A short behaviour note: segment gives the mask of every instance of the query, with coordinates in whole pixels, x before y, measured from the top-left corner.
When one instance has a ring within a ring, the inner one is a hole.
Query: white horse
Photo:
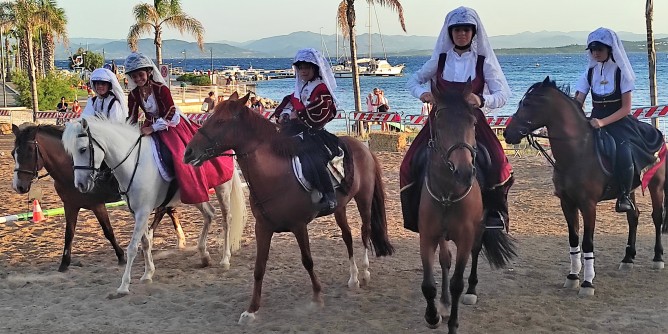
[[[130,210],[134,214],[135,222],[134,230],[127,251],[128,259],[120,287],[116,290],[119,296],[128,294],[133,262],[137,254],[140,236],[145,260],[145,272],[141,278],[141,282],[151,282],[155,269],[151,253],[153,233],[148,224],[149,214],[165,200],[168,192],[169,183],[162,178],[153,156],[151,137],[142,137],[137,126],[125,123],[116,123],[102,119],[82,119],[75,122],[68,123],[62,137],[63,144],[67,152],[72,155],[75,167],[74,180],[75,186],[82,192],[92,191],[102,160],[112,169]],[[231,181],[214,187],[222,211],[224,232],[224,254],[221,264],[225,269],[229,268],[231,251],[239,248],[242,234],[246,221],[246,205],[239,174],[235,167]],[[209,202],[194,204],[203,215],[204,223],[197,243],[203,266],[209,266],[211,259],[206,247],[206,239],[211,221],[214,217],[215,210]],[[178,190],[167,206],[172,206],[180,202]]]

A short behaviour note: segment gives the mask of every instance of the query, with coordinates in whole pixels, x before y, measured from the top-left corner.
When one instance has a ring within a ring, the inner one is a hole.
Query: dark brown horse
[[[63,202],[66,222],[64,251],[58,271],[63,272],[67,270],[71,262],[71,247],[75,232],[79,210],[83,208],[93,211],[101,226],[105,236],[111,243],[118,258],[118,265],[126,265],[126,258],[124,252],[116,240],[105,205],[106,202],[121,200],[117,190],[100,183],[94,193],[82,194],[74,187],[73,176],[74,175],[72,158],[65,152],[61,140],[63,131],[62,127],[47,125],[31,125],[20,128],[13,124],[12,129],[15,136],[15,142],[12,154],[15,161],[14,177],[12,185],[14,190],[20,194],[26,193],[30,190],[32,182],[36,180],[40,170],[45,169],[54,181],[55,190]],[[169,209],[156,210],[155,218],[152,226],[156,226],[166,212],[171,217],[178,235],[179,247],[185,247],[185,238],[178,219],[173,211]]]
[[[235,150],[238,163],[249,186],[252,211],[256,220],[255,231],[257,248],[252,299],[249,308],[241,315],[240,324],[253,321],[260,306],[262,284],[273,234],[279,232],[293,232],[301,250],[302,262],[310,276],[313,289],[313,303],[322,305],[321,284],[313,269],[307,226],[318,214],[310,193],[304,190],[294,175],[291,158],[296,152],[297,139],[279,133],[277,126],[245,106],[249,94],[240,99],[235,92],[228,101],[216,105],[214,114],[207,120],[186,149],[184,161],[195,165],[231,149]],[[354,258],[351,232],[346,215],[346,205],[354,197],[362,220],[361,234],[365,250],[362,278],[363,283],[367,283],[370,276],[368,269],[368,250],[371,242],[377,256],[391,255],[394,251],[388,240],[386,222],[385,199],[380,166],[374,155],[360,142],[350,137],[342,137],[341,142],[345,145],[354,166],[348,164],[346,168],[347,176],[354,175],[353,181],[347,182],[346,192],[337,191],[338,205],[334,213],[336,221],[342,232],[342,236],[348,251],[350,270],[349,288],[359,286],[358,271]]]
[[[503,267],[515,254],[513,241],[501,229],[485,229],[483,223],[484,212],[480,186],[476,177],[475,161],[478,150],[475,137],[475,118],[472,107],[462,98],[470,92],[470,83],[463,93],[442,93],[438,91],[436,85],[432,85],[432,91],[437,102],[431,115],[431,138],[428,146],[427,159],[418,216],[418,222],[423,273],[422,291],[427,303],[425,319],[430,327],[437,328],[449,307],[448,329],[450,333],[456,333],[458,325],[458,303],[464,288],[463,275],[470,256],[472,254],[471,272],[468,280],[469,286],[463,301],[466,305],[477,303],[476,289],[478,256],[483,246],[490,264],[495,267]],[[433,264],[437,246],[439,250],[439,260],[442,271],[442,279],[440,305],[442,310],[438,310],[435,301],[437,291],[433,271]],[[447,245],[448,240],[453,241],[457,247],[455,270],[449,283],[448,280],[451,263],[451,255]]]
[[[594,295],[594,287],[592,283],[594,276],[594,234],[596,218],[596,204],[601,201],[614,198],[618,195],[606,189],[612,178],[605,173],[598,160],[595,146],[594,133],[580,105],[547,77],[543,82],[536,83],[530,87],[520,102],[518,109],[504,133],[507,143],[518,144],[523,137],[533,137],[532,131],[546,126],[554,160],[554,174],[553,179],[556,195],[560,198],[562,210],[567,222],[569,234],[571,268],[564,287],[576,288],[581,285],[579,295]],[[665,231],[668,226],[664,212],[664,202],[666,170],[665,163],[660,163],[648,185],[653,209],[652,214],[656,235],[652,268],[663,268],[661,234],[662,223]],[[627,213],[629,232],[625,255],[619,269],[632,267],[636,251],[636,235],[639,213],[637,209]],[[582,267],[579,244],[579,231],[580,225],[578,213],[582,214],[584,229],[582,249],[585,258],[584,281],[580,284],[579,274]],[[631,199],[635,203],[635,195],[631,192]]]

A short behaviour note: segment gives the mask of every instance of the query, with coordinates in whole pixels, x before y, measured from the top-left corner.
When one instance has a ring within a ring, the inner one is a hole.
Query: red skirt
[[[512,174],[512,167],[508,161],[502,146],[494,132],[489,125],[485,116],[481,110],[477,109],[476,116],[477,121],[475,129],[476,141],[480,143],[486,147],[490,155],[491,165],[490,169],[485,175],[491,188],[501,185],[507,182]],[[411,179],[411,164],[414,156],[418,152],[428,143],[430,134],[430,121],[428,118],[427,121],[414,140],[411,144],[404,158],[400,167],[400,186],[402,189],[407,185],[411,184],[414,180]]]
[[[199,128],[199,126],[182,118],[178,125],[158,132],[158,136],[172,153],[174,164],[174,174],[179,186],[181,201],[186,204],[195,204],[209,201],[208,189],[226,182],[232,178],[234,167],[234,163],[232,157],[225,156],[214,158],[205,162],[201,167],[196,167],[184,163],[183,159],[186,146],[192,139]]]

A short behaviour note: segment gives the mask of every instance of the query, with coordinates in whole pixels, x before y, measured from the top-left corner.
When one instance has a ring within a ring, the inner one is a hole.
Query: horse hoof
[[[127,264],[127,260],[124,258],[118,260],[118,265],[121,266],[125,266]]]
[[[186,244],[184,243],[180,243],[177,245],[177,249],[181,251],[186,249]]]
[[[112,300],[124,297],[128,295],[130,291],[124,292],[117,291],[116,293],[111,293],[107,295],[107,299]]]
[[[348,287],[351,289],[356,289],[360,287],[360,283],[359,280],[351,278],[348,282]]]
[[[633,269],[634,265],[634,263],[621,262],[619,266],[619,270],[629,270]]]
[[[465,305],[475,305],[477,302],[477,295],[473,294],[465,294],[462,299],[462,303]]]
[[[143,278],[143,276],[140,280],[141,283],[145,284],[149,284],[153,283],[152,278]]]
[[[579,291],[578,295],[582,297],[587,297],[594,296],[595,289],[591,282],[585,281],[584,281]]]
[[[65,265],[61,265],[58,269],[58,273],[59,272],[63,273],[68,271],[69,267],[70,266]]]
[[[651,268],[655,270],[659,270],[664,269],[664,262],[662,261],[653,261],[652,264]]]
[[[255,321],[256,315],[255,317],[255,313],[251,313],[246,311],[242,313],[238,322],[239,325],[247,325]]]
[[[580,283],[579,279],[573,279],[575,280],[570,279],[566,279],[566,280],[563,287],[565,288],[572,289],[578,289]]]
[[[361,284],[361,285],[365,286],[369,284],[370,282],[370,272],[367,270],[365,270],[362,275]]]
[[[439,313],[437,316],[437,320],[436,322],[432,324],[427,321],[427,326],[431,329],[435,329],[439,327],[442,321],[442,317]]]
[[[204,257],[202,257],[201,262],[201,266],[204,267],[209,267],[211,263],[211,258],[208,256]]]

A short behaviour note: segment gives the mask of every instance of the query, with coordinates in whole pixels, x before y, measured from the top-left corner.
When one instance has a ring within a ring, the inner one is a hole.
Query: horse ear
[[[250,93],[251,95],[250,91],[249,93],[247,93],[244,97],[240,99],[240,101],[243,105],[247,105],[246,104],[248,101],[250,97]]]
[[[546,84],[549,84],[551,80],[550,79],[549,75],[547,76],[546,77],[543,82],[544,86]]]
[[[88,123],[86,119],[87,118],[83,118],[82,117],[81,122],[82,127],[84,130],[88,128]]]
[[[15,136],[18,137],[18,136],[20,132],[20,131],[19,127],[14,124],[12,124],[12,131]]]
[[[238,100],[239,96],[237,92],[235,91],[228,99],[228,100],[233,101],[234,101]]]
[[[439,88],[436,80],[432,79],[430,84],[431,88],[431,93],[435,100],[438,100],[442,94]]]
[[[469,76],[465,85],[463,92],[463,96],[467,96],[472,93],[472,80],[470,76]]]

